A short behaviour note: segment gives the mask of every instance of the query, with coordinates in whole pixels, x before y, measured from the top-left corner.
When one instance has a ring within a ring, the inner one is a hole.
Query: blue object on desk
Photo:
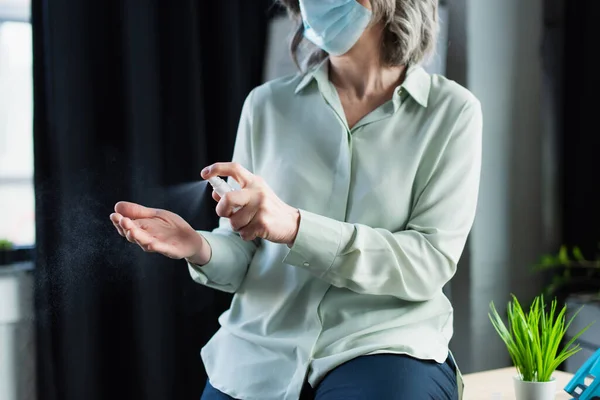
[[[576,399],[581,400],[587,400],[600,399],[600,348],[591,356],[575,374],[569,383],[565,386],[564,390]],[[586,378],[591,378],[594,380],[588,386],[585,383]]]

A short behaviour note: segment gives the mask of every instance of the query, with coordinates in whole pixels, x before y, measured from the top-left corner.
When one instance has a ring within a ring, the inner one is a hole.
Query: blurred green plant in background
[[[0,251],[7,251],[12,249],[13,247],[13,243],[5,239],[0,239]]]
[[[557,254],[550,254],[542,256],[538,264],[533,267],[537,271],[547,271],[552,273],[551,278],[551,282],[545,287],[544,294],[547,296],[578,294],[582,294],[591,296],[591,300],[596,300],[600,301],[600,252],[595,259],[589,259],[585,258],[580,248],[576,246],[571,248],[567,246],[563,245]]]

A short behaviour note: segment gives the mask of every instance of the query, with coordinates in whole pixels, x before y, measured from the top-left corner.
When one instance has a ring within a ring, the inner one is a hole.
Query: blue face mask
[[[305,30],[304,37],[331,55],[337,56],[344,54],[350,50],[358,40],[368,25],[371,19],[371,11],[360,4],[355,0],[299,0],[300,8]]]

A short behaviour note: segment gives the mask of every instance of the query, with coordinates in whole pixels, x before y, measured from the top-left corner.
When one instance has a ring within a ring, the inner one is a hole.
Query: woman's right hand
[[[156,252],[173,259],[186,259],[194,264],[203,265],[209,261],[211,256],[210,244],[199,234],[180,216],[167,210],[148,208],[138,204],[127,202],[120,202],[115,205],[115,213],[111,214],[110,218],[120,235],[126,238],[129,242],[137,244],[146,252]]]

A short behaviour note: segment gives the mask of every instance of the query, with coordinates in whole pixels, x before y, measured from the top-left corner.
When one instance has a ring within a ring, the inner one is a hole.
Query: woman
[[[447,346],[452,335],[452,306],[441,290],[454,274],[474,218],[479,184],[482,122],[479,102],[466,89],[442,77],[429,75],[418,64],[435,45],[437,26],[437,0],[282,0],[293,18],[302,23],[291,46],[295,53],[303,36],[321,48],[310,57],[307,72],[267,83],[253,90],[244,104],[232,163],[217,163],[202,170],[201,177],[226,176],[237,190],[221,198],[213,192],[221,225],[212,232],[197,232],[176,214],[121,201],[110,216],[120,234],[148,251],[187,261],[192,277],[201,284],[235,294],[230,309],[219,318],[222,327],[201,351],[209,378],[202,399],[436,399],[457,399],[461,388],[460,377]]]

